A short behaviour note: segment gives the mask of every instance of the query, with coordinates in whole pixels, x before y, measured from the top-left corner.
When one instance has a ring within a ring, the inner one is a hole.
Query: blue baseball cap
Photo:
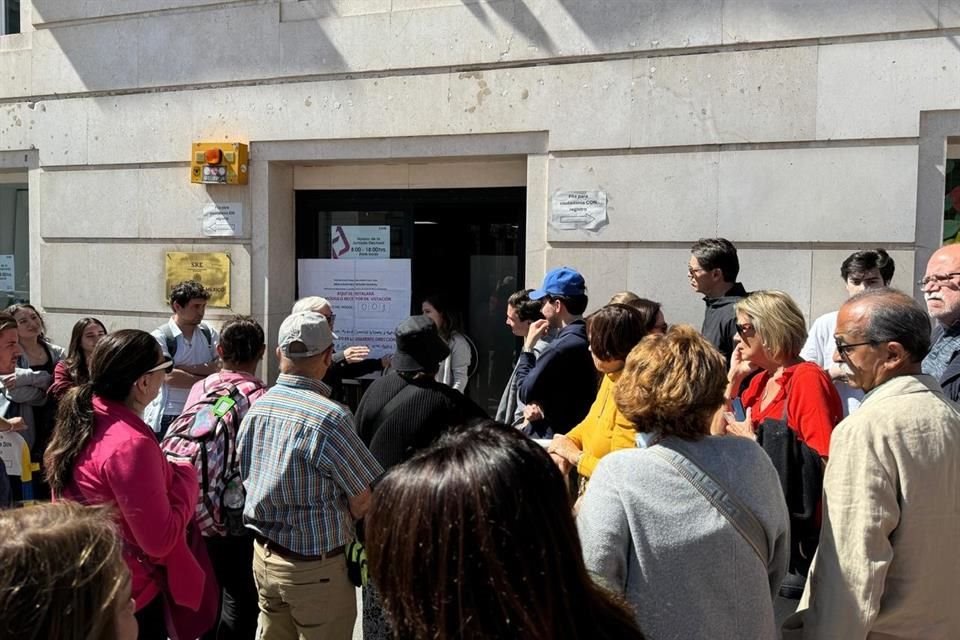
[[[566,266],[550,270],[545,276],[542,286],[529,294],[530,300],[538,300],[547,296],[570,297],[584,295],[586,291],[584,279],[580,273]]]

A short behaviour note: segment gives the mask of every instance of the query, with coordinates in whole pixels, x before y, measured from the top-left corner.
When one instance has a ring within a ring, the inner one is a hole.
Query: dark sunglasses
[[[144,375],[158,371],[162,371],[166,374],[169,374],[174,368],[174,363],[172,359],[165,357],[164,361],[157,365],[151,368],[146,371],[141,375]]]
[[[754,325],[747,323],[742,324],[735,324],[736,330],[742,339],[749,336],[745,335],[749,332],[752,333],[754,332]]]

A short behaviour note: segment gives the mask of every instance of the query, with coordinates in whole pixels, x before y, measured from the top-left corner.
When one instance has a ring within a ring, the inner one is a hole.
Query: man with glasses
[[[783,639],[888,638],[951,638],[960,630],[960,610],[955,601],[960,584],[960,426],[960,415],[932,376],[923,374],[920,366],[930,347],[928,316],[911,297],[889,288],[859,292],[841,307],[837,319],[835,360],[849,367],[849,383],[867,393],[859,409],[836,426],[831,439],[831,453],[824,477],[824,507],[820,542],[798,613],[785,622]]]
[[[960,245],[948,245],[939,249],[933,254],[928,262],[924,277],[918,282],[923,292],[929,314],[937,321],[932,336],[932,346],[929,353],[923,362],[923,372],[931,375],[938,380],[946,393],[954,401],[960,401],[960,348]]]
[[[525,414],[529,421],[524,429],[527,434],[540,439],[550,439],[556,434],[565,434],[587,415],[597,392],[597,377],[589,350],[586,329],[582,315],[588,303],[584,278],[580,273],[568,267],[561,267],[547,272],[541,288],[529,293],[530,300],[541,302],[541,312],[544,318],[531,322],[515,372],[520,401],[528,405]],[[551,328],[558,331],[549,349],[544,350],[538,358],[535,353],[536,345]],[[533,407],[540,408],[536,416],[530,411]]]
[[[740,282],[736,282],[740,268],[736,247],[726,238],[702,238],[691,246],[691,255],[688,266],[688,276],[691,287],[698,293],[703,294],[706,307],[701,333],[720,350],[729,364],[734,348],[734,343],[736,316],[733,305],[748,294]]]
[[[827,372],[834,384],[843,404],[844,417],[860,406],[863,395],[862,390],[853,388],[847,384],[848,371],[845,366],[834,362],[834,337],[838,312],[834,311],[818,317],[812,324],[805,344],[799,355],[805,360],[818,364]],[[848,294],[852,296],[864,290],[888,286],[893,277],[895,269],[895,262],[884,249],[857,251],[846,258],[841,265],[840,274]]]

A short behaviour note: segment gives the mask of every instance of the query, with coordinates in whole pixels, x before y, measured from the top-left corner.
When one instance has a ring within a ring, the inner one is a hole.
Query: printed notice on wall
[[[15,258],[13,254],[0,254],[0,291],[10,292],[15,290]]]
[[[218,237],[235,237],[243,235],[243,203],[212,203],[204,206],[202,214],[202,232],[205,236]]]
[[[602,191],[558,191],[552,196],[549,222],[553,228],[559,230],[576,230],[597,231],[608,223],[607,210],[607,194]]]
[[[299,286],[298,297],[319,296],[326,298],[331,304],[336,317],[334,330],[338,337],[335,349],[340,351],[347,347],[356,345],[370,347],[370,358],[377,358],[395,352],[394,331],[397,325],[409,316],[411,299],[411,271],[409,259],[350,260],[324,259],[300,259],[298,263]]]
[[[383,259],[390,258],[390,226],[334,225],[331,229],[331,257],[335,259]]]
[[[169,301],[169,295],[175,285],[186,280],[193,280],[202,284],[211,295],[208,301],[208,307],[214,307],[225,308],[230,306],[230,256],[226,253],[203,253],[167,252],[165,263],[165,296]]]

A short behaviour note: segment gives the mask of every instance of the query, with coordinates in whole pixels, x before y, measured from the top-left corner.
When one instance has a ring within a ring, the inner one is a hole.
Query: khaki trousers
[[[263,547],[258,541],[254,544],[253,572],[258,593],[259,609],[257,640],[317,640],[321,639],[348,640],[352,638],[356,615],[356,592],[347,575],[345,559],[342,554],[328,559],[307,561],[286,559]]]

